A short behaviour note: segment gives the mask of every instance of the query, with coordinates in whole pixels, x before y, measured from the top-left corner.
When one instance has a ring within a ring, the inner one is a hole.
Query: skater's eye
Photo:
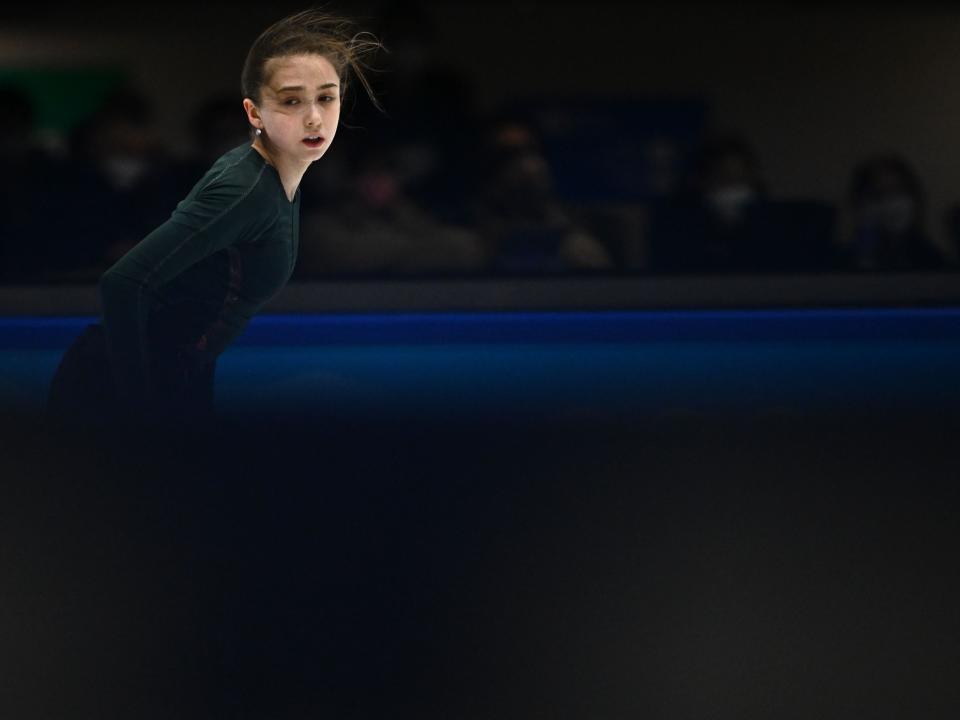
[[[295,98],[289,98],[283,102],[286,105],[291,105],[299,102],[299,100]]]
[[[323,102],[332,102],[335,98],[334,96],[328,95],[323,95],[325,96],[320,96],[318,99]]]

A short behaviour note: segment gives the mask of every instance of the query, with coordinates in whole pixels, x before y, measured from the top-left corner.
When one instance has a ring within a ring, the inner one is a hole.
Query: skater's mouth
[[[309,147],[318,147],[326,141],[322,136],[308,136],[301,141]]]

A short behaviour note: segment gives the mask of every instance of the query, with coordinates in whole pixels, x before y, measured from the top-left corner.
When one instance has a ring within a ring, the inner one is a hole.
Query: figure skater
[[[240,464],[233,459],[248,448],[232,434],[223,445],[203,430],[214,425],[213,384],[216,359],[243,330],[253,315],[289,281],[297,259],[301,180],[311,164],[324,156],[335,137],[348,84],[356,80],[380,109],[367,78],[368,60],[382,46],[370,33],[356,32],[354,23],[316,8],[283,17],[254,41],[242,68],[241,91],[252,140],[224,152],[165,220],[100,275],[101,319],[87,326],[66,351],[53,378],[46,409],[47,424],[63,443],[51,446],[71,462],[67,478],[82,487],[92,484],[101,516],[83,518],[86,524],[110,528],[120,549],[97,547],[97,554],[117,561],[88,560],[85,566],[100,571],[118,607],[131,604],[150,618],[134,631],[123,620],[126,610],[104,609],[96,615],[106,646],[121,637],[125,662],[102,695],[97,717],[223,717],[225,702],[232,717],[249,717],[255,702],[272,703],[276,714],[286,699],[259,689],[257,675],[266,672],[258,656],[268,639],[284,636],[278,626],[286,598],[273,598],[269,562],[293,555],[293,547],[271,540],[267,512],[246,496],[258,497],[254,490],[221,491],[221,483],[244,486]],[[289,602],[297,601],[315,579],[307,572]],[[78,482],[88,456],[95,472]],[[89,438],[98,452],[75,453],[64,446],[85,450]],[[107,463],[96,447],[102,439],[109,448]],[[256,609],[261,598],[268,607],[281,609],[261,614]],[[252,472],[251,484],[274,476]],[[146,423],[150,432],[127,432]],[[96,604],[109,593],[99,589]],[[284,657],[285,649],[266,657]]]
[[[311,164],[325,155],[334,139],[349,78],[356,78],[380,110],[367,77],[369,59],[381,45],[369,32],[356,32],[352,22],[319,9],[307,9],[272,24],[252,43],[241,73],[241,91],[253,141],[230,149],[217,159],[165,221],[134,246],[100,277],[101,322],[88,325],[65,353],[52,380],[46,411],[48,423],[112,423],[172,421],[179,425],[202,425],[214,418],[213,383],[216,359],[246,327],[251,317],[287,283],[295,266],[298,250],[301,179]]]

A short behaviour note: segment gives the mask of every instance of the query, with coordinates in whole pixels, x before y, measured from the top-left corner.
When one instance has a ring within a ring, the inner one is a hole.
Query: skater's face
[[[262,129],[261,140],[274,151],[278,151],[292,158],[311,162],[322,157],[332,143],[338,126],[341,103],[341,82],[334,67],[326,57],[318,54],[301,54],[270,59],[265,67],[267,81],[261,88],[261,105],[256,107],[250,99],[243,101],[251,124]],[[320,140],[307,139],[315,137]]]

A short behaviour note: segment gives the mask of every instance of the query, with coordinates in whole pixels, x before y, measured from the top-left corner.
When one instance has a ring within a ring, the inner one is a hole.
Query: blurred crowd
[[[470,79],[433,59],[434,36],[426,19],[406,14],[386,19],[381,34],[390,51],[390,70],[378,78],[378,92],[388,112],[382,115],[355,97],[347,100],[335,143],[303,179],[300,251],[294,280],[340,277],[481,276],[587,273],[628,274],[930,271],[955,269],[960,247],[960,204],[931,219],[922,178],[906,157],[885,153],[866,158],[849,172],[846,195],[832,200],[777,197],[769,192],[762,162],[748,138],[735,134],[698,134],[691,143],[668,132],[620,135],[618,146],[632,149],[591,164],[576,163],[569,145],[557,144],[557,120],[517,102],[492,114],[477,112]],[[0,280],[7,283],[91,282],[162,221],[221,153],[252,139],[239,97],[211,97],[190,117],[189,134],[174,148],[162,143],[151,103],[134,87],[117,87],[105,97],[98,110],[70,130],[57,148],[39,142],[36,113],[28,93],[13,85],[0,89],[6,123],[0,138]],[[610,175],[627,179],[623,191],[605,193]]]

